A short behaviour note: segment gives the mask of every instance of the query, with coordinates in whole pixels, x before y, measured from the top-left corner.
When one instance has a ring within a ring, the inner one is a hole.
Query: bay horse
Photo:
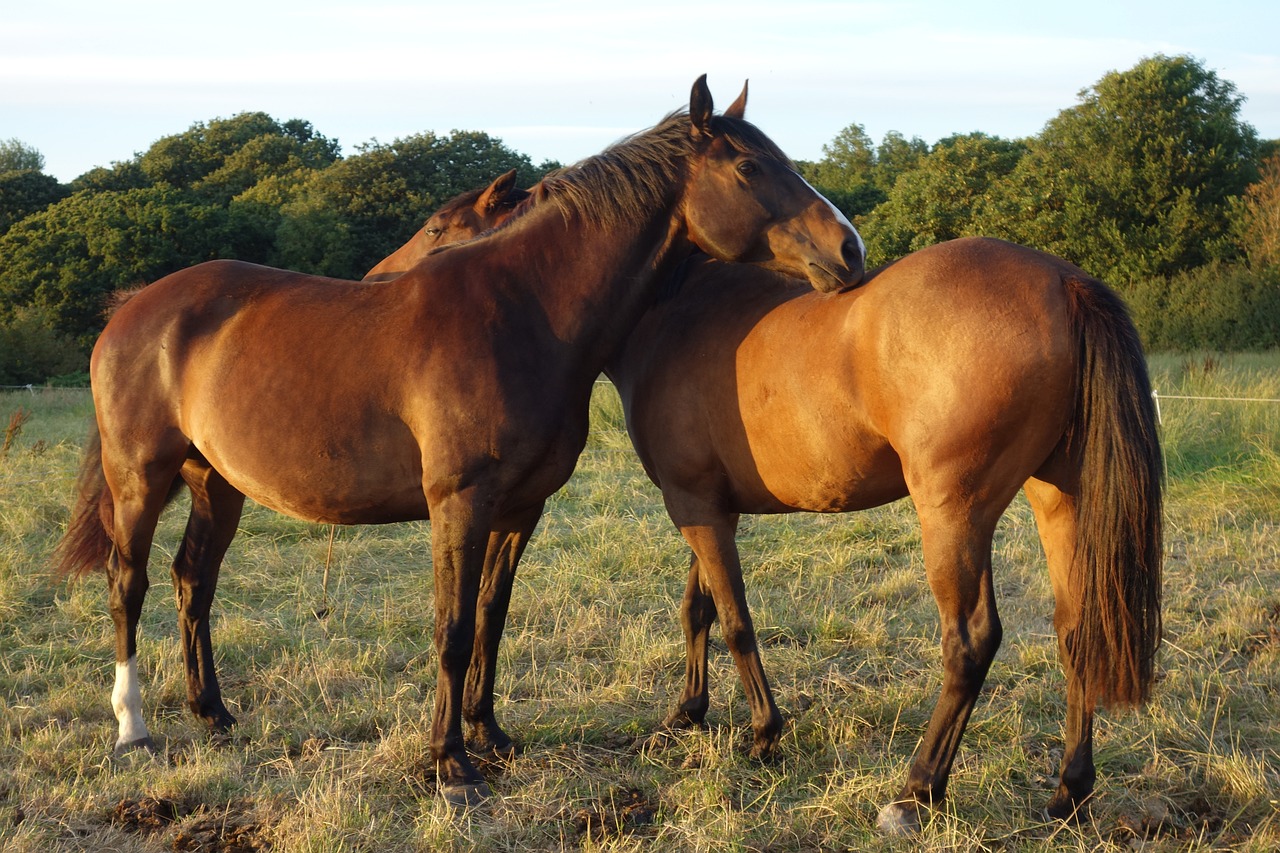
[[[958,744],[1002,636],[992,582],[992,539],[998,521],[1021,487],[1031,505],[1046,555],[1055,604],[1054,622],[1067,683],[1065,746],[1059,784],[1046,809],[1056,819],[1077,819],[1094,787],[1092,721],[1096,705],[1134,706],[1148,698],[1161,631],[1162,471],[1153,400],[1143,351],[1124,304],[1108,287],[1059,258],[995,239],[967,238],[928,247],[868,275],[860,288],[833,295],[817,293],[766,271],[711,260],[695,265],[675,295],[646,314],[606,370],[620,392],[633,445],[694,555],[680,614],[686,641],[686,686],[668,725],[701,724],[708,709],[707,635],[717,615],[751,703],[755,755],[769,753],[783,726],[763,670],[744,593],[735,533],[740,513],[855,512],[909,496],[919,517],[926,576],[941,617],[943,688],[901,791],[878,815],[882,831],[915,832],[925,809],[942,801]]]
[[[605,369],[621,394],[634,447],[694,553],[680,615],[686,638],[686,685],[668,726],[701,725],[708,710],[707,645],[709,628],[719,615],[752,708],[755,756],[773,751],[783,727],[758,655],[734,537],[740,513],[848,512],[911,497],[920,518],[928,579],[943,622],[944,684],[942,694],[901,794],[879,814],[880,828],[895,833],[918,829],[922,809],[941,802],[958,743],[1002,635],[990,577],[994,527],[1021,486],[1036,516],[1056,600],[1055,625],[1068,686],[1066,742],[1058,787],[1046,810],[1057,819],[1076,819],[1093,790],[1092,719],[1096,704],[1134,705],[1147,698],[1160,631],[1162,509],[1160,452],[1145,358],[1123,303],[1105,285],[1056,257],[997,240],[968,238],[927,248],[869,275],[860,289],[829,297],[765,270],[711,261],[691,263],[676,291],[646,314]],[[463,239],[500,223],[509,214],[492,205],[488,214],[438,212]]]
[[[861,244],[848,221],[802,179],[775,143],[743,118],[747,90],[719,117],[703,76],[693,84],[688,108],[555,176],[501,230],[421,261],[406,274],[379,286],[310,276],[233,261],[213,261],[171,274],[144,289],[114,312],[95,347],[90,365],[97,422],[84,457],[72,519],[56,555],[60,570],[74,576],[105,565],[115,634],[117,750],[155,749],[141,710],[135,632],[148,582],[146,568],[157,519],[168,499],[184,484],[191,492],[191,514],[173,565],[189,708],[215,731],[233,726],[215,675],[208,616],[220,564],[234,536],[245,498],[306,521],[349,524],[430,519],[438,674],[429,748],[446,802],[459,808],[482,802],[491,791],[466,752],[461,718],[480,731],[481,746],[510,744],[488,708],[466,707],[463,690],[477,632],[486,641],[504,620],[508,595],[481,581],[497,567],[512,573],[550,495],[566,482],[585,443],[593,381],[657,291],[693,251],[765,265],[832,291],[857,284],[864,272]],[[493,667],[470,674],[492,688]]]

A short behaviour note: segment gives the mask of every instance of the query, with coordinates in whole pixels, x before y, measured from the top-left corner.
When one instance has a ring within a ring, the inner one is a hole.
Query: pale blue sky
[[[259,109],[278,119],[304,118],[351,154],[359,143],[455,129],[484,130],[534,158],[574,162],[685,104],[693,78],[706,71],[718,105],[728,105],[746,77],[752,81],[748,115],[795,158],[817,159],[824,144],[850,123],[861,123],[877,143],[890,129],[928,141],[973,129],[1008,137],[1031,135],[1109,70],[1123,70],[1156,53],[1191,55],[1247,96],[1241,116],[1265,138],[1280,138],[1280,3],[1270,0],[1188,4],[1182,0],[1030,2],[826,2],[819,0],[636,3],[433,2],[224,0],[216,3],[43,0],[7,5],[0,15],[0,139],[18,138],[46,155],[46,170],[63,181],[147,149],[156,139],[216,118]]]

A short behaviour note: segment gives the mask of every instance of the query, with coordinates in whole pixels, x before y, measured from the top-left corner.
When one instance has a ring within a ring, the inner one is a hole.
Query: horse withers
[[[514,569],[549,497],[567,480],[584,445],[593,380],[671,273],[695,250],[778,269],[831,291],[860,281],[863,261],[856,231],[801,179],[771,139],[742,118],[747,91],[719,116],[703,77],[692,88],[689,107],[559,174],[504,227],[479,240],[428,257],[396,280],[374,286],[315,277],[233,261],[214,261],[174,273],[142,290],[113,314],[93,351],[91,370],[97,426],[86,453],[76,510],[58,554],[61,569],[74,575],[105,565],[116,640],[116,682],[111,699],[119,724],[116,750],[155,749],[140,706],[135,631],[148,583],[146,568],[157,518],[178,484],[191,490],[191,515],[173,566],[190,709],[216,731],[233,725],[215,676],[208,615],[222,559],[235,534],[245,498],[307,521],[348,524],[430,519],[438,679],[429,746],[446,800],[459,806],[482,801],[490,790],[466,752],[461,720],[470,723],[478,750],[511,746],[487,703],[470,704],[468,680],[492,688],[493,666],[470,667],[477,630],[486,643],[500,635],[507,602],[482,577]]]

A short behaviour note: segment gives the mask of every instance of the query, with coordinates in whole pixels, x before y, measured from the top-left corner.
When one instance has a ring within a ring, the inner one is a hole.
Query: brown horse
[[[173,565],[190,708],[215,730],[233,725],[215,677],[208,616],[221,561],[236,531],[245,498],[305,520],[330,523],[379,523],[431,518],[438,679],[430,748],[447,801],[465,805],[485,798],[489,789],[465,751],[462,716],[480,732],[481,746],[510,744],[488,708],[467,707],[463,694],[475,636],[499,635],[507,601],[483,577],[513,571],[548,498],[567,480],[585,443],[592,381],[673,270],[695,250],[779,269],[829,291],[853,285],[863,274],[857,233],[800,177],[770,139],[742,118],[747,90],[719,117],[702,77],[693,86],[689,108],[561,173],[500,231],[424,260],[397,280],[374,287],[227,261],[206,263],[168,276],[141,291],[114,314],[95,347],[91,363],[97,426],[82,471],[77,509],[59,551],[60,568],[75,575],[105,564],[116,639],[117,750],[153,747],[141,710],[136,664],[136,627],[148,581],[146,567],[155,525],[166,500],[183,483],[192,493],[192,513]],[[492,684],[492,666],[469,677]]]
[[[1092,712],[1097,701],[1131,705],[1146,697],[1160,625],[1161,506],[1159,454],[1144,358],[1122,303],[1104,286],[1057,258],[997,240],[962,240],[926,249],[874,274],[860,290],[830,297],[752,267],[707,262],[693,265],[677,294],[645,315],[607,371],[621,392],[633,442],[695,554],[681,613],[687,642],[686,687],[668,725],[701,724],[708,710],[707,634],[718,613],[751,701],[757,755],[772,751],[783,728],[756,650],[734,538],[739,513],[856,511],[911,495],[920,516],[929,578],[944,624],[945,675],[943,694],[902,794],[881,812],[881,827],[894,832],[918,828],[921,807],[941,801],[955,750],[1001,635],[991,584],[991,539],[999,517],[1022,485],[1035,511],[1057,601],[1055,622],[1068,681],[1067,739],[1060,784],[1047,810],[1057,818],[1074,818],[1093,787]],[[450,232],[460,239],[500,223],[508,215],[497,205],[484,217],[469,215]],[[464,218],[441,211],[440,220]]]
[[[688,274],[678,294],[645,315],[607,371],[620,391],[633,444],[694,554],[682,608],[687,658],[685,689],[669,724],[699,724],[707,713],[707,633],[717,614],[751,702],[756,754],[774,749],[782,724],[759,659],[734,539],[739,513],[851,512],[910,496],[919,515],[927,578],[940,612],[944,671],[942,691],[901,793],[880,813],[879,825],[890,833],[917,830],[923,809],[942,800],[957,746],[1002,636],[992,585],[991,543],[997,522],[1019,489],[1024,487],[1037,521],[1056,601],[1055,624],[1067,685],[1066,741],[1060,783],[1047,809],[1055,817],[1072,819],[1093,791],[1092,720],[1095,705],[1135,705],[1147,698],[1161,629],[1161,465],[1151,393],[1142,349],[1123,303],[1107,287],[1059,258],[996,240],[973,238],[933,245],[876,272],[858,290],[827,296],[753,268],[707,261]]]

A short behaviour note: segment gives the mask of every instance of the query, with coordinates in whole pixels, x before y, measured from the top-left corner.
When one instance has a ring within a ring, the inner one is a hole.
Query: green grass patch
[[[0,393],[0,422],[20,408],[29,414],[0,464],[0,848],[17,851],[86,850],[898,850],[874,831],[876,811],[898,791],[940,686],[937,619],[919,550],[919,527],[907,501],[851,516],[744,517],[740,534],[748,591],[768,671],[788,725],[774,762],[750,760],[749,714],[732,662],[716,631],[711,651],[712,708],[705,731],[659,733],[660,723],[681,685],[684,649],[676,614],[688,566],[687,552],[632,453],[612,387],[597,387],[592,435],[574,478],[552,501],[520,568],[500,660],[497,712],[524,749],[513,763],[486,768],[497,796],[483,811],[452,817],[439,799],[426,750],[435,682],[429,529],[425,523],[338,529],[327,595],[321,588],[329,531],[249,506],[221,574],[212,630],[224,693],[240,724],[229,738],[214,743],[187,711],[167,569],[186,517],[180,502],[165,515],[157,535],[140,643],[144,709],[164,758],[113,760],[112,635],[101,577],[69,586],[50,577],[47,558],[63,529],[92,406],[86,392],[70,390]],[[1037,815],[1056,783],[1065,700],[1052,625],[1052,598],[1030,509],[1020,497],[1002,520],[995,546],[995,577],[1006,636],[958,755],[948,799],[911,850],[1274,850],[1280,841],[1280,404],[1197,398],[1280,398],[1280,354],[1153,358],[1168,465],[1164,644],[1153,703],[1138,714],[1099,716],[1096,743],[1099,778],[1092,822],[1074,829],[1043,823]]]

